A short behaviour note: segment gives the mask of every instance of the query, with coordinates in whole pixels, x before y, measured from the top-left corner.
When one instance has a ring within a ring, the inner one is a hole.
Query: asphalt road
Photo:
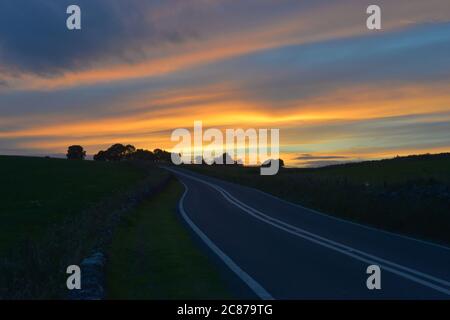
[[[180,215],[194,234],[235,278],[245,285],[255,298],[268,299],[450,299],[450,248],[389,233],[331,217],[309,209],[290,203],[254,189],[237,185],[177,168],[172,169],[187,188],[179,204]],[[378,265],[381,270],[381,289],[368,290],[366,283],[368,277],[367,268],[371,265]]]

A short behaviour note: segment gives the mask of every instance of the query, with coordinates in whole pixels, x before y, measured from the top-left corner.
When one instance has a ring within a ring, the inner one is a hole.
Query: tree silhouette
[[[134,160],[154,161],[155,161],[156,157],[153,152],[147,150],[139,149],[127,157],[129,158],[127,159]]]
[[[136,151],[135,147],[131,145],[114,144],[109,148],[105,151],[100,151],[95,155],[94,156],[94,160],[99,161],[119,161],[127,159],[129,159]]]
[[[134,160],[139,160],[153,162],[167,163],[171,163],[172,159],[172,155],[171,153],[161,149],[155,149],[153,152],[148,150],[141,149],[137,149],[132,145],[114,144],[106,150],[101,150],[93,157],[95,161],[111,161]]]
[[[66,156],[68,160],[81,160],[85,159],[86,155],[86,153],[83,148],[82,146],[77,145],[76,145],[69,146]]]
[[[95,155],[94,155],[93,159],[96,161],[107,161],[106,152],[102,150],[100,151]]]
[[[171,153],[161,149],[156,149],[152,152],[155,156],[155,160],[158,162],[168,163],[171,162]]]

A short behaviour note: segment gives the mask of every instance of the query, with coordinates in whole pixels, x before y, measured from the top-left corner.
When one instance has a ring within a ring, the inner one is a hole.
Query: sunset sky
[[[132,144],[140,148],[171,148],[170,134],[176,128],[192,128],[194,120],[202,120],[205,127],[230,128],[280,128],[282,158],[290,165],[319,165],[356,160],[384,158],[401,155],[450,151],[450,0],[400,0],[378,1],[350,0],[335,1],[325,0],[84,0],[0,0],[0,154],[40,155],[64,154],[70,144],[82,144],[90,155],[115,143]],[[82,31],[69,31],[66,27],[66,9],[69,4],[78,4],[82,11]],[[366,7],[377,3],[382,9],[382,31],[366,29]]]

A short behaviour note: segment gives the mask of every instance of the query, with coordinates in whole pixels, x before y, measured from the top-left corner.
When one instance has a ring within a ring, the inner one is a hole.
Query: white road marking
[[[216,245],[201,231],[189,217],[184,209],[184,199],[189,189],[187,185],[182,182],[185,188],[185,192],[183,194],[179,202],[179,209],[182,216],[185,221],[191,228],[203,241],[224,263],[228,267],[255,293],[258,297],[264,300],[272,300],[274,299],[261,285],[242,269],[228,256]]]
[[[291,202],[276,196],[255,188],[247,186],[243,187],[250,189],[255,192],[259,193],[276,200],[282,202],[286,204],[321,216],[334,220],[359,227],[396,237],[412,241],[433,247],[450,251],[450,247],[445,246],[441,244],[435,243],[429,241],[418,239],[408,236],[400,234],[395,233],[374,227],[351,221],[331,215],[309,208],[303,206],[299,204]]]
[[[219,186],[190,175],[175,170],[169,169],[169,170],[193,180],[200,182],[209,186],[217,191],[228,201],[255,218],[291,234],[328,248],[369,264],[377,264],[385,270],[412,281],[433,289],[450,296],[450,290],[435,284],[438,283],[450,288],[450,282],[424,273],[398,264],[353,248],[351,247],[317,235],[269,216],[245,204],[236,198]],[[421,277],[426,279],[418,278]],[[433,281],[436,283],[429,282]]]

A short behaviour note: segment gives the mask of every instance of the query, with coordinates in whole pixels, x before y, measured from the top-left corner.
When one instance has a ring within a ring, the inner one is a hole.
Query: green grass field
[[[164,191],[157,196],[144,202],[136,211],[130,213],[120,226],[112,242],[107,275],[107,288],[110,299],[198,299],[202,298],[213,299],[224,299],[230,296],[215,268],[194,242],[187,230],[181,223],[176,214],[178,200],[181,196],[183,189],[179,182],[173,181]]]
[[[0,159],[1,192],[0,217],[0,298],[17,299],[33,299],[66,298],[68,293],[65,283],[67,276],[65,272],[68,265],[78,264],[96,248],[103,248],[108,243],[121,217],[136,207],[140,201],[159,187],[168,176],[167,172],[154,166],[133,162],[101,162],[22,157],[2,157]]]
[[[13,248],[16,243],[26,239],[36,240],[54,225],[71,215],[75,215],[84,209],[93,205],[107,195],[124,190],[136,183],[145,176],[144,171],[123,163],[101,163],[89,161],[71,161],[60,159],[32,158],[28,157],[12,157],[0,156],[0,175],[1,179],[0,190],[1,197],[0,210],[0,253]]]
[[[187,166],[185,167],[205,174],[257,188],[280,197],[326,213],[391,231],[448,244],[450,244],[450,154],[425,155],[318,168],[301,169],[289,168],[282,169],[276,176],[260,176],[259,168],[251,168],[232,166]]]

